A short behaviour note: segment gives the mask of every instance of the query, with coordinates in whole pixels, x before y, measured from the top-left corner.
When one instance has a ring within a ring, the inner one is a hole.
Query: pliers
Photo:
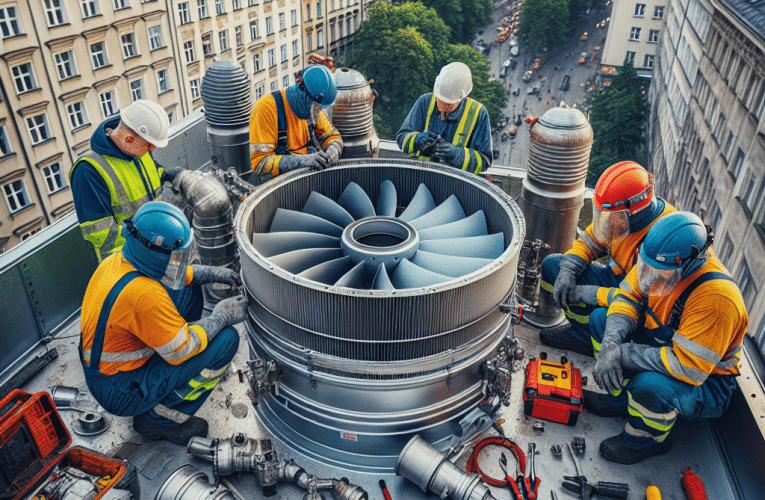
[[[499,461],[502,470],[506,478],[507,483],[515,497],[515,500],[526,500],[522,492],[524,479],[523,474],[519,473],[518,466],[516,462],[516,478],[511,477],[507,468],[507,459],[505,453],[502,451]]]

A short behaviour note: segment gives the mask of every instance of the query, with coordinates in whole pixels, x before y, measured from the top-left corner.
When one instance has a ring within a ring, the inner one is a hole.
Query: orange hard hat
[[[646,169],[636,162],[624,161],[615,164],[604,171],[597,182],[593,202],[602,211],[609,211],[629,210],[631,216],[650,204],[654,196],[654,185],[653,176]]]

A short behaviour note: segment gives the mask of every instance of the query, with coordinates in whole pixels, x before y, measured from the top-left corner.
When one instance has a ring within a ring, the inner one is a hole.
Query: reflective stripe
[[[585,245],[591,250],[596,253],[603,253],[606,251],[606,247],[601,245],[595,240],[585,231],[577,228],[577,233],[580,238]]]
[[[589,323],[589,316],[580,315],[575,313],[574,313],[568,309],[565,312],[565,316],[581,324],[585,325]]]
[[[625,432],[630,435],[640,438],[649,438],[659,443],[663,442],[669,434],[669,432],[665,432],[661,434],[657,435],[652,434],[647,431],[635,428],[628,422],[625,426]]]
[[[172,353],[182,346],[188,339],[187,332],[187,328],[185,324],[178,332],[175,337],[163,345],[156,348],[155,349],[157,353],[164,357],[167,355]]]
[[[423,131],[427,131],[428,130],[430,118],[433,111],[436,107],[436,99],[435,92],[432,96],[427,113],[426,118],[426,119]]]
[[[553,293],[554,291],[554,285],[543,280],[540,280],[540,288],[548,292]]]
[[[463,148],[463,158],[462,170],[466,170],[469,165],[471,157],[468,149],[467,148]]]
[[[730,356],[732,356],[740,352],[742,348],[742,344],[738,344],[732,348],[727,352],[725,353],[724,358],[726,358]]]
[[[714,365],[720,361],[721,357],[718,353],[679,334],[675,333],[672,338],[672,341],[678,346],[692,355]]]
[[[182,348],[178,350],[163,356],[168,362],[175,361],[181,361],[188,357],[190,357],[199,346],[199,343],[195,344],[191,342],[191,339],[182,346]]]
[[[614,299],[613,297],[613,302],[616,303],[620,302],[638,309],[640,308],[640,303],[634,299],[629,295],[624,294],[623,291],[615,290]]]
[[[598,356],[601,349],[601,343],[597,341],[596,341],[594,337],[591,337],[591,341],[593,348],[594,353],[594,357],[597,359]]]
[[[205,369],[198,375],[188,382],[188,386],[181,390],[175,392],[178,397],[188,401],[193,401],[195,400],[204,393],[213,389],[220,380],[220,376],[228,369],[229,364],[226,364],[225,366],[217,370]]]
[[[252,144],[251,142],[250,147],[250,153],[254,152],[265,153],[271,152],[275,149],[274,148],[273,144]]]
[[[159,415],[178,424],[182,424],[190,419],[191,415],[187,415],[179,411],[168,408],[165,406],[160,404],[153,408],[153,411]]]
[[[671,374],[677,379],[696,385],[702,384],[707,379],[708,374],[697,369],[682,364],[670,347],[661,347],[661,357]]]
[[[482,105],[473,99],[468,98],[466,104],[466,108],[463,112],[463,114],[453,140],[452,139],[453,144],[459,147],[465,147],[467,143],[468,139],[471,135],[476,125],[480,109],[482,108]],[[467,129],[464,128],[468,123],[469,125]]]
[[[275,166],[276,160],[276,155],[271,155],[264,158],[258,163],[256,171],[256,175],[272,174]]]
[[[328,131],[321,135],[317,137],[317,140],[321,143],[322,143],[327,139],[334,135],[338,136],[340,135],[336,128],[333,125]]]
[[[735,357],[727,359],[718,363],[716,367],[720,370],[730,373],[734,367],[738,372],[738,365],[740,360]]]
[[[124,352],[103,352],[101,358],[101,362],[121,362],[138,360],[150,357],[155,352],[150,346],[139,350]],[[83,352],[84,361],[89,364],[91,355],[91,350],[89,349]]]
[[[475,174],[480,174],[483,168],[483,156],[480,152],[476,152],[476,159],[477,165],[475,170],[474,171]]]
[[[201,376],[210,379],[215,378],[221,376],[228,369],[229,365],[229,364],[221,368],[216,370],[204,368],[200,373]]]
[[[647,426],[662,431],[668,431],[672,426],[676,420],[679,413],[677,409],[672,409],[671,411],[664,413],[653,412],[635,401],[631,393],[628,390],[628,410],[631,415],[642,418]]]
[[[403,151],[410,154],[414,152],[414,140],[418,132],[411,132],[406,135],[403,141],[402,140]]]
[[[90,222],[86,222],[81,224],[81,230],[84,235],[87,236],[95,232],[109,229],[116,225],[113,217],[108,217],[98,221]]]

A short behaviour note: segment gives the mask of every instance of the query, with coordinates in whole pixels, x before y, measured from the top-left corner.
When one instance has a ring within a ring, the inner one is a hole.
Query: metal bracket
[[[275,361],[271,360],[266,363],[260,358],[255,358],[246,362],[249,368],[247,375],[252,392],[251,397],[253,405],[257,405],[268,393],[272,393],[277,398],[279,394],[279,385],[278,378],[279,372],[278,367]]]

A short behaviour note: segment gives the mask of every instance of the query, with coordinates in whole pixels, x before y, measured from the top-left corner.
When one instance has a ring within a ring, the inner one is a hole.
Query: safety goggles
[[[645,262],[639,254],[637,266],[638,270],[638,285],[641,291],[644,295],[655,296],[664,296],[668,295],[674,290],[681,279],[681,268],[671,269],[658,269]]]
[[[629,209],[614,211],[603,211],[593,202],[593,234],[598,242],[605,245],[614,243],[620,240],[629,234]]]

